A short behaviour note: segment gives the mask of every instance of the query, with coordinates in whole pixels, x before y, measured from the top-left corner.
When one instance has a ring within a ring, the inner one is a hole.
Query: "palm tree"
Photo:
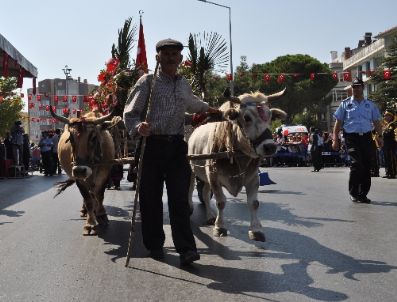
[[[129,17],[125,22],[123,28],[118,31],[118,43],[117,47],[113,43],[111,54],[112,52],[112,57],[118,59],[120,63],[119,66],[119,72],[117,76],[117,89],[116,94],[118,102],[114,109],[116,110],[115,115],[121,116],[123,113],[128,94],[129,89],[131,88],[138,78],[138,73],[135,67],[131,69],[130,55],[130,51],[133,49],[135,40],[134,39],[137,30],[137,26],[131,24],[133,18]]]
[[[212,32],[208,33],[204,32],[203,34],[190,34],[188,44],[189,52],[188,59],[190,62],[189,72],[186,76],[190,79],[193,90],[196,94],[201,94],[204,100],[207,96],[206,86],[207,82],[206,77],[217,68],[216,71],[221,72],[226,69],[229,58],[229,53],[227,49],[227,44],[219,33]]]

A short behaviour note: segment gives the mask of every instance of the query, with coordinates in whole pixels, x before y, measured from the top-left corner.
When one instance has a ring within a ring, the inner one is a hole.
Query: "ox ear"
[[[225,119],[230,120],[235,120],[239,117],[240,113],[239,111],[233,108],[226,110],[223,114]]]
[[[272,120],[280,119],[281,120],[285,120],[287,116],[287,113],[284,111],[280,109],[276,108],[272,108],[270,109],[272,113]]]

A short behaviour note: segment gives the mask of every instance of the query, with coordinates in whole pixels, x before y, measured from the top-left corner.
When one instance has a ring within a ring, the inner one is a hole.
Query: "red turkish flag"
[[[312,82],[315,78],[315,73],[310,73],[310,79]]]
[[[350,72],[345,72],[343,73],[343,77],[344,81],[350,81],[352,80],[351,76],[351,72],[349,71]]]
[[[338,77],[337,72],[333,72],[332,74],[332,78],[336,81],[338,80]]]
[[[388,69],[383,71],[384,80],[390,80],[391,78],[391,70]]]
[[[227,81],[232,81],[233,79],[232,74],[228,73],[227,72],[226,77]]]
[[[144,73],[148,73],[148,67],[146,53],[145,42],[143,29],[142,18],[141,16],[140,21],[140,25],[138,43],[137,49],[136,66],[139,69],[143,70]]]

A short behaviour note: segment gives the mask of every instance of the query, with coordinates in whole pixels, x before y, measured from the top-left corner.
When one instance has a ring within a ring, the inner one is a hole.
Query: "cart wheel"
[[[203,181],[197,177],[196,178],[196,187],[198,194],[199,201],[202,203],[204,203],[203,194],[204,181]],[[213,196],[213,192],[211,190],[210,196],[210,200]]]

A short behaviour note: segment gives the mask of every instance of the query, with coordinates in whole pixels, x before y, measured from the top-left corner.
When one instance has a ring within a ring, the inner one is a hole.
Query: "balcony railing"
[[[372,56],[376,53],[384,49],[385,47],[385,43],[384,39],[380,39],[365,47],[348,59],[344,60],[343,63],[343,70],[345,70],[357,65],[361,64],[364,60]]]

